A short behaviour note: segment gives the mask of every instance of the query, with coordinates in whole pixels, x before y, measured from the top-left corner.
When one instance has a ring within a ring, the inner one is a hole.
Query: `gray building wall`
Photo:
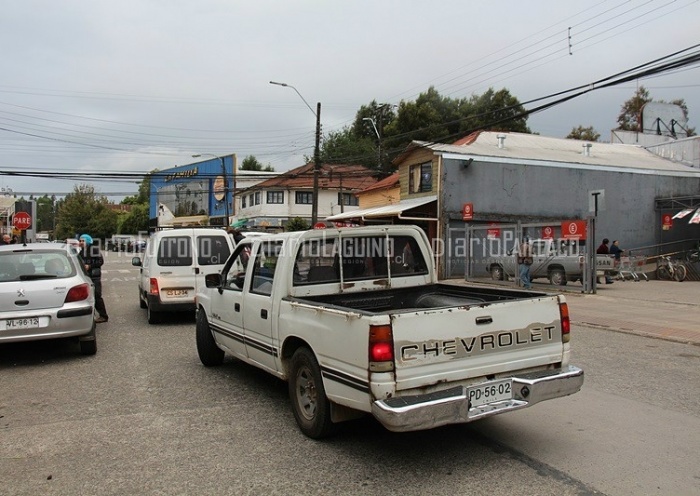
[[[578,168],[561,166],[528,165],[474,160],[466,166],[468,160],[444,159],[442,167],[442,185],[439,216],[443,221],[443,232],[464,228],[461,211],[464,203],[473,203],[474,223],[499,222],[503,224],[516,222],[531,223],[543,222],[558,226],[562,220],[585,219],[589,216],[589,191],[605,189],[605,206],[598,214],[595,240],[591,240],[594,247],[605,237],[620,240],[620,246],[627,249],[662,243],[661,212],[655,211],[655,199],[700,194],[700,177],[678,177],[650,171],[641,172],[637,171],[622,172],[598,169],[594,167]],[[690,226],[696,233],[696,237],[700,237],[700,226]],[[448,266],[458,267],[461,265],[445,260]]]

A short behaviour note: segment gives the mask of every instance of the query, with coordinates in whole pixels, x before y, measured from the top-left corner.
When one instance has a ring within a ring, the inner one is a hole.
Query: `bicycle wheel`
[[[664,279],[671,279],[671,276],[667,266],[663,265],[662,265],[657,268],[657,278],[661,280]]]
[[[687,276],[687,271],[685,266],[681,264],[679,264],[674,267],[674,279],[679,282],[682,282]]]

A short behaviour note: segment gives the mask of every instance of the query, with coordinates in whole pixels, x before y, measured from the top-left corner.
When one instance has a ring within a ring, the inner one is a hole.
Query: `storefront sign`
[[[585,240],[587,232],[587,222],[584,220],[571,220],[567,221],[562,221],[561,226],[562,238],[567,239],[572,239]]]
[[[665,230],[669,230],[672,228],[673,222],[672,216],[669,214],[663,214],[662,217],[662,229]]]
[[[491,222],[488,229],[487,230],[487,238],[490,239],[499,239],[501,235],[501,231],[499,227],[499,223],[495,222]]]
[[[473,204],[471,203],[464,203],[463,205],[462,212],[462,216],[464,221],[469,221],[473,220]]]
[[[554,232],[555,230],[553,226],[543,226],[541,232],[541,238],[544,239],[554,239]]]

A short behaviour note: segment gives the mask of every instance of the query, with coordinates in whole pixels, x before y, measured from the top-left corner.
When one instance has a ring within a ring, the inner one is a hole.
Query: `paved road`
[[[661,314],[672,311],[677,301],[655,302],[654,292],[669,295],[663,283],[622,283],[608,286],[598,295],[568,294],[574,320],[574,361],[586,370],[585,388],[576,395],[476,423],[415,433],[392,434],[370,419],[347,424],[337,437],[319,443],[303,437],[295,426],[284,384],[264,373],[229,359],[221,368],[205,368],[199,363],[194,345],[192,317],[176,316],[157,326],[149,326],[137,302],[135,271],[126,260],[109,257],[104,276],[110,323],[98,326],[98,354],[82,358],[72,344],[0,346],[0,495],[71,494],[393,494],[586,495],[590,494],[631,495],[700,495],[700,471],[696,456],[700,445],[700,350],[691,345],[631,335],[640,328],[635,321],[625,321],[634,329],[615,333],[590,321],[585,328],[576,322],[593,319],[605,300],[612,300],[611,309],[622,308],[617,302],[635,300]]]

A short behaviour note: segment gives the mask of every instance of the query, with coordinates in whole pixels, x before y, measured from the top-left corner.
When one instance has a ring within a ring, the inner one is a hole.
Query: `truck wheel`
[[[566,275],[564,271],[559,269],[555,269],[550,271],[549,276],[550,284],[564,286],[567,284],[567,280]]]
[[[312,352],[307,348],[301,347],[292,355],[288,388],[295,418],[302,433],[311,438],[318,439],[325,437],[332,433],[334,429],[334,425],[331,420],[331,413],[330,404],[326,396],[318,363]]]
[[[220,365],[223,363],[225,352],[217,346],[212,334],[205,312],[201,310],[197,311],[196,326],[196,344],[199,357],[203,365],[208,367]]]
[[[499,281],[504,279],[504,272],[502,267],[498,265],[493,265],[495,266],[492,266],[490,271],[492,280],[494,280]]]
[[[157,324],[161,322],[161,316],[159,312],[152,311],[150,305],[147,305],[147,319],[149,324]]]

